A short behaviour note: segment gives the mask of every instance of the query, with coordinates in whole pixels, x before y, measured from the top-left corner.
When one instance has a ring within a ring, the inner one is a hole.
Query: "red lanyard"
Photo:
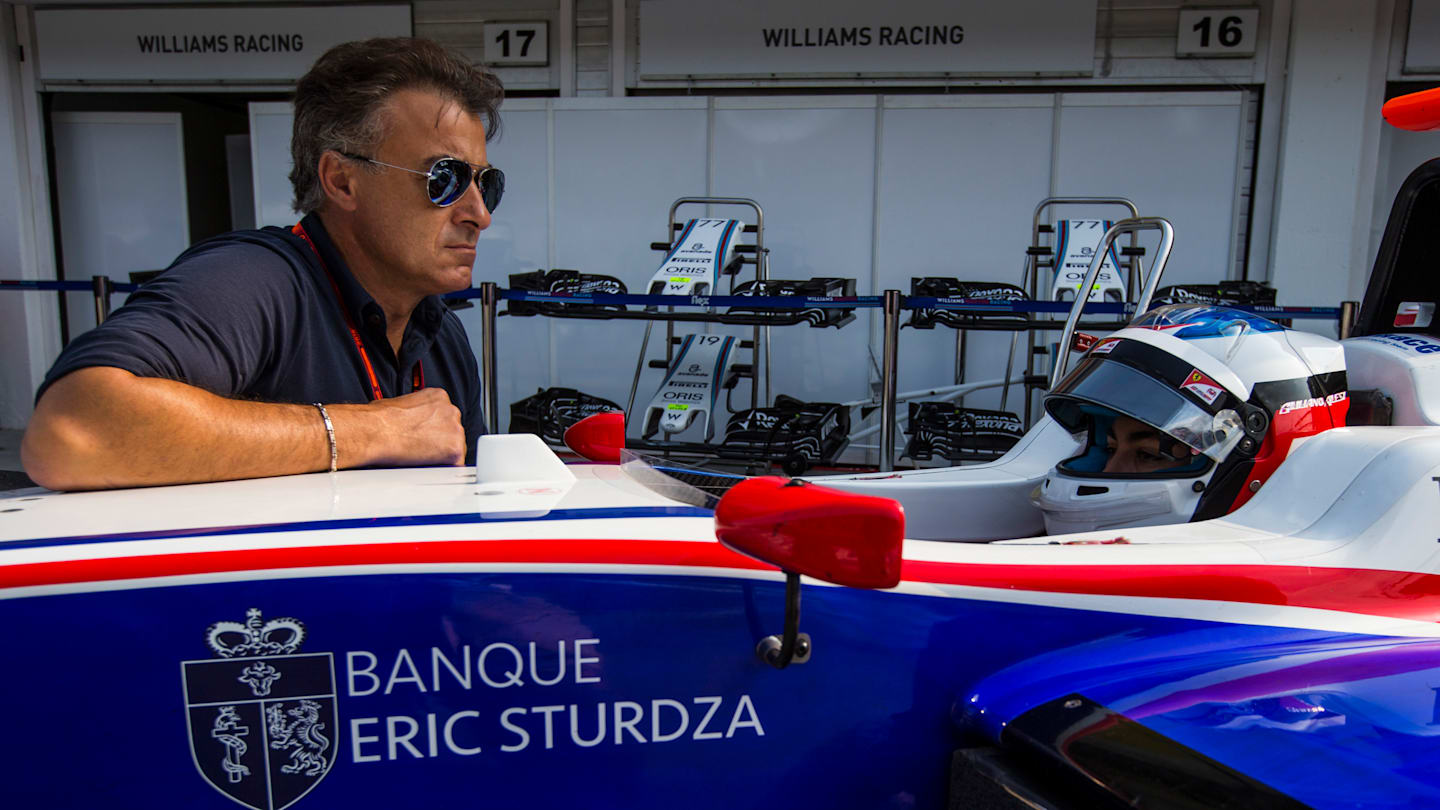
[[[366,371],[374,400],[379,400],[384,398],[375,372],[359,333],[347,308],[337,282],[325,261],[301,224],[297,223],[292,228],[292,232],[304,240],[315,254],[329,281],[356,348]],[[423,365],[417,360],[412,376],[412,390],[417,391],[424,388]]]

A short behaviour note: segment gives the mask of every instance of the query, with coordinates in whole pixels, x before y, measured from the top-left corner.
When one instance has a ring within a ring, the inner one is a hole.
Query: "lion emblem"
[[[303,773],[308,776],[320,775],[327,767],[325,753],[330,745],[329,739],[322,734],[325,724],[319,721],[320,704],[310,700],[301,700],[297,708],[284,711],[283,704],[277,704],[267,707],[267,730],[270,737],[270,748],[287,752],[290,762],[281,767],[281,771],[288,774]]]

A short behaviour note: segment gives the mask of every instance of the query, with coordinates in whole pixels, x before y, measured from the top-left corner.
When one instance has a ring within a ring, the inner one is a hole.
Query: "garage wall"
[[[912,275],[951,275],[973,280],[1019,282],[1035,205],[1046,196],[1126,196],[1144,213],[1171,218],[1178,232],[1167,281],[1213,281],[1231,276],[1245,102],[1243,92],[1164,92],[1160,93],[667,98],[511,100],[505,109],[502,137],[489,146],[490,160],[507,171],[507,196],[493,226],[481,237],[476,279],[506,283],[509,274],[557,266],[618,277],[633,291],[641,291],[660,261],[648,243],[664,239],[668,205],[682,195],[752,197],[764,207],[772,278],[855,277],[862,295],[895,288],[908,292]],[[499,325],[501,424],[508,424],[508,404],[550,384],[568,386],[625,403],[645,325],[639,323],[504,317]],[[839,331],[797,327],[772,329],[772,391],[806,399],[848,401],[868,396],[879,345],[879,313],[862,312],[856,322]],[[902,390],[949,384],[954,378],[954,332],[903,332]],[[1010,336],[995,332],[970,336],[968,380],[1001,377]],[[288,155],[278,137],[269,156],[256,152],[257,172],[287,173]],[[641,405],[658,385],[660,371],[647,371],[639,392]],[[461,312],[472,337],[480,335],[478,309]],[[986,392],[966,400],[980,407],[998,404],[998,392]],[[1114,209],[1066,213],[1118,218]],[[287,132],[278,119],[263,131]]]
[[[0,268],[9,268],[3,275],[10,278],[20,277],[23,269],[33,264],[33,225],[29,211],[26,132],[20,115],[10,115],[0,122]],[[31,410],[31,392],[37,380],[32,377],[32,357],[29,325],[41,293],[0,293],[0,342],[5,348],[0,354],[0,428],[24,425]],[[0,63],[0,106],[17,111],[21,108],[23,95],[19,64],[7,59]],[[7,53],[16,48],[13,15],[9,6],[0,6],[0,51]]]
[[[1289,0],[1237,3],[1232,0],[1099,0],[1095,29],[1094,74],[1081,80],[1085,85],[1187,84],[1244,85],[1264,82],[1272,21]],[[534,68],[504,68],[499,72],[509,90],[562,88],[562,95],[612,95],[612,66],[618,64],[622,73],[620,86],[642,89],[673,88],[796,86],[836,84],[832,81],[776,80],[718,81],[639,81],[635,72],[640,32],[640,0],[415,0],[412,5],[415,34],[438,40],[478,60],[483,53],[482,28],[486,22],[548,20],[551,24],[551,66]],[[1223,59],[1182,59],[1175,57],[1177,16],[1182,8],[1206,8],[1246,6],[1260,9],[1259,48],[1254,57]],[[951,80],[953,87],[1054,83],[1054,79]],[[560,59],[561,26],[573,27],[574,60],[565,64]],[[907,82],[888,79],[870,84],[937,84],[934,77]],[[613,44],[617,33],[627,45],[624,56],[615,61]],[[842,84],[861,87],[867,82],[851,78]]]
[[[1440,157],[1440,131],[1418,132],[1401,131],[1387,126],[1381,133],[1381,152],[1379,177],[1376,186],[1369,255],[1372,262],[1378,251],[1388,217],[1396,195],[1404,181],[1413,170],[1426,161]]]
[[[1280,13],[1288,16],[1291,0],[1261,0],[1241,4],[1230,0],[1099,0],[1095,27],[1094,74],[1079,81],[1086,85],[1194,84],[1217,85],[1259,84],[1265,80],[1274,20]],[[1231,8],[1240,7],[1260,9],[1260,26],[1256,33],[1258,48],[1253,57],[1217,59],[1184,59],[1176,57],[1176,35],[1179,10],[1209,7]],[[624,0],[625,14],[623,36],[628,43],[624,82],[631,88],[817,86],[841,84],[848,86],[878,85],[893,86],[912,84],[933,86],[939,82],[955,87],[978,86],[1019,86],[1056,83],[1053,78],[968,79],[961,77],[904,80],[824,79],[670,80],[639,80],[637,68],[640,35],[640,4],[648,0]]]
[[[1281,290],[1308,289],[1311,301],[1330,302],[1362,298],[1373,257],[1368,244],[1373,227],[1373,202],[1379,182],[1378,157],[1385,128],[1379,113],[1385,84],[1386,43],[1396,22],[1393,2],[1352,3],[1347,0],[1305,0],[1291,27],[1288,73],[1275,188],[1276,212],[1269,237],[1270,277]],[[1290,297],[1281,303],[1303,303]]]
[[[502,215],[482,242],[481,275],[503,281],[507,273],[561,265],[614,274],[639,287],[659,258],[647,249],[669,200],[684,193],[741,193],[761,199],[771,217],[769,238],[776,276],[833,273],[859,277],[862,292],[908,287],[909,276],[944,272],[980,279],[1013,281],[1018,275],[1034,202],[1049,193],[1126,194],[1144,210],[1176,219],[1178,239],[1169,280],[1214,280],[1239,274],[1234,257],[1244,254],[1260,83],[1277,81],[1270,53],[1291,15],[1291,0],[1260,1],[1259,51],[1251,58],[1187,60],[1174,57],[1176,15],[1182,6],[1228,5],[1208,0],[1100,0],[1096,29],[1095,76],[1073,81],[1082,92],[1053,93],[1057,80],[984,80],[986,94],[829,96],[510,99],[504,109],[508,134],[492,150],[514,179]],[[505,71],[509,87],[608,95],[614,86],[611,63],[627,74],[619,85],[675,91],[634,81],[632,64],[612,54],[611,42],[637,42],[637,0],[419,0],[413,6],[416,32],[478,55],[480,27],[487,21],[549,19],[554,65]],[[624,398],[640,328],[636,324],[597,324],[502,319],[504,403],[545,385],[593,380],[601,395]],[[864,316],[841,333],[783,329],[777,336],[776,377],[775,391],[843,400],[867,394],[877,325]],[[948,383],[953,372],[953,332],[907,333],[902,388]],[[971,380],[1001,368],[1006,340],[978,334],[970,340]],[[626,170],[611,188],[603,165],[613,161]],[[646,115],[666,121],[664,133],[644,129]],[[609,117],[614,137],[598,142],[602,119]],[[1083,92],[1123,85],[1125,94]],[[562,50],[563,35],[571,38],[569,57]]]
[[[546,237],[553,246],[554,266],[620,277],[631,291],[642,291],[661,258],[647,246],[665,238],[664,219],[671,201],[705,188],[707,115],[703,99],[661,100],[579,99],[552,103],[547,113],[553,125],[553,145],[547,178],[553,195],[552,218]],[[555,321],[550,324],[552,378],[544,384],[574,387],[624,404],[644,326],[638,322]],[[513,142],[508,139],[496,148],[494,162],[507,155]],[[508,401],[502,399],[501,425],[508,425]],[[517,231],[529,231],[530,223],[516,222]],[[541,269],[525,265],[506,272]],[[510,352],[505,343],[499,346],[502,358]],[[476,277],[488,276],[488,268],[481,268]],[[534,390],[517,391],[516,400]],[[503,283],[506,274],[494,274]]]
[[[185,167],[181,115],[176,113],[136,112],[56,112],[52,116],[59,221],[63,256],[72,280],[88,281],[92,276],[103,275],[118,283],[129,283],[131,271],[164,269],[192,243],[186,207],[175,202],[186,199]],[[70,333],[76,335],[96,325],[93,296],[71,294],[65,297]]]
[[[1423,37],[1440,26],[1440,3],[1435,0],[1399,0],[1390,34],[1390,49],[1385,97],[1389,98],[1440,86],[1440,70],[1433,68],[1435,43],[1432,35],[1424,44],[1428,46],[1421,54],[1412,54],[1409,45],[1416,37]],[[1408,132],[1386,126],[1379,130],[1379,156],[1373,213],[1367,255],[1373,264],[1395,196],[1406,177],[1423,162],[1440,157],[1440,131]],[[1413,34],[1409,23],[1411,15],[1418,15]]]
[[[549,53],[551,57],[549,66],[501,67],[497,72],[509,91],[537,90],[560,87],[562,64],[571,64],[560,57],[560,30],[567,12],[573,20],[577,17],[573,0],[485,0],[412,0],[411,6],[414,35],[441,42],[478,64],[484,61],[485,47],[482,29],[486,23],[513,22],[548,22],[550,31]],[[593,4],[604,0],[579,0]]]

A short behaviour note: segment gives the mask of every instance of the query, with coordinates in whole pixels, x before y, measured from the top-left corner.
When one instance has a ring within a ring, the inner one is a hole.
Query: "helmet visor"
[[[1085,426],[1088,416],[1083,412],[1082,403],[1094,404],[1128,416],[1155,428],[1217,461],[1222,460],[1244,435],[1240,417],[1233,409],[1226,408],[1213,415],[1189,399],[1178,390],[1130,366],[1103,358],[1088,357],[1044,399],[1045,408],[1055,420],[1071,431],[1077,431]]]

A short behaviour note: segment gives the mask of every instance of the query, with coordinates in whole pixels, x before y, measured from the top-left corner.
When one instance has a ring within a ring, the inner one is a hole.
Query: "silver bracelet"
[[[333,424],[329,416],[325,407],[322,403],[317,402],[312,404],[318,411],[323,421],[329,445],[330,457],[330,463],[329,472],[334,474],[337,470],[337,464],[338,456]]]

